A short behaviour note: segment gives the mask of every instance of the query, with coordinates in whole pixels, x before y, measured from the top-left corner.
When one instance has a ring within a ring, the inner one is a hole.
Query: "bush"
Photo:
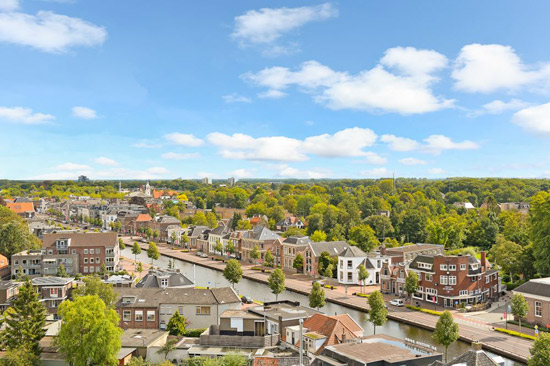
[[[367,298],[371,295],[368,294],[360,293],[355,293],[356,296]]]
[[[418,311],[429,314],[437,316],[439,316],[443,313],[438,311],[426,309],[410,305],[406,305],[406,309],[407,308],[411,310]]]
[[[514,336],[525,339],[534,340],[538,339],[536,337],[521,333],[516,331],[504,329],[502,328],[494,328],[495,331],[508,334]]]
[[[510,282],[506,283],[507,291],[511,291],[513,290],[520,285],[524,283],[524,281],[519,281],[514,283]]]
[[[522,321],[521,327],[526,328],[535,329],[535,326],[536,325],[523,322]],[[539,332],[550,332],[550,330],[545,327],[547,326],[543,325],[537,325],[538,327]],[[507,323],[510,324],[518,325],[519,327],[519,322],[515,320],[508,320]]]
[[[180,251],[186,253],[190,251],[187,249],[182,249],[184,250],[180,250]]]
[[[252,267],[251,270],[260,271],[264,268],[258,267]]]
[[[185,329],[184,336],[187,337],[200,337],[200,335],[208,328],[198,328],[196,329]]]

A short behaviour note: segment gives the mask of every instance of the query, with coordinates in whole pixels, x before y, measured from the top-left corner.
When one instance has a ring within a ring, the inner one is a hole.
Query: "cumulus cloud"
[[[456,61],[452,75],[455,80],[455,88],[462,91],[471,92],[489,93],[500,90],[509,91],[513,91],[525,86],[550,77],[550,67],[548,64],[535,66],[525,65],[512,47],[496,44],[471,44],[463,47]]]
[[[172,143],[179,145],[187,146],[192,147],[196,147],[200,146],[204,144],[204,142],[202,139],[198,138],[191,134],[186,134],[178,133],[174,132],[176,133],[171,133],[164,136],[166,140],[170,141]]]
[[[365,157],[367,162],[371,164],[377,165],[381,165],[386,163],[387,161],[387,159],[373,152],[366,152]]]
[[[526,108],[519,111],[514,114],[512,120],[514,123],[522,127],[526,130],[530,132],[542,134],[546,135],[550,134],[550,102],[545,104],[539,105]]]
[[[430,169],[429,169],[428,173],[432,175],[441,175],[445,173],[445,171],[443,169],[439,168],[432,168]]]
[[[265,161],[302,161],[310,159],[308,154],[324,157],[353,157],[370,156],[363,149],[373,145],[378,137],[371,129],[355,127],[339,131],[332,135],[326,134],[308,137],[303,140],[281,136],[263,137],[255,138],[251,136],[239,133],[228,135],[221,133],[212,133],[207,136],[208,141],[219,148],[219,153],[223,158]]]
[[[0,118],[9,122],[21,124],[35,125],[36,124],[45,124],[55,120],[54,116],[50,114],[38,113],[33,113],[32,109],[28,108],[20,107],[4,107],[0,106]]]
[[[319,169],[303,170],[295,168],[285,164],[284,164],[277,167],[279,177],[286,178],[312,179],[320,179],[325,178],[329,176],[329,172],[325,170]]]
[[[425,139],[424,138],[425,144],[422,148],[422,150],[429,153],[438,154],[446,150],[470,150],[477,149],[480,147],[477,143],[467,140],[460,142],[455,142],[450,138],[446,136],[442,135],[432,135]]]
[[[381,168],[378,168],[362,171],[361,174],[366,177],[373,178],[378,178],[387,177],[391,175],[391,174],[388,169],[384,167],[379,167]]]
[[[415,150],[421,145],[416,141],[409,138],[399,137],[390,134],[386,134],[381,136],[381,141],[387,143],[391,150],[398,151],[410,151]]]
[[[63,52],[72,47],[79,46],[92,46],[101,45],[105,40],[107,36],[107,32],[104,27],[98,26],[82,19],[58,14],[48,11],[40,11],[35,15],[12,11],[0,13],[0,42],[15,44],[32,47],[42,51],[56,53]],[[3,0],[5,4],[9,4],[9,1]]]
[[[296,43],[292,42],[288,46],[275,43],[285,34],[314,21],[322,21],[337,16],[339,12],[329,3],[325,3],[317,6],[308,6],[292,8],[263,8],[259,10],[251,10],[242,15],[235,17],[235,26],[232,34],[232,38],[238,41],[241,46],[258,45],[268,46],[264,53],[273,56],[288,53],[293,49],[297,48]]]
[[[162,159],[173,160],[186,160],[195,158],[199,157],[199,153],[181,153],[169,152],[161,155]]]
[[[17,10],[19,7],[19,0],[0,0],[0,11],[7,11],[5,12]]]
[[[404,165],[410,166],[419,165],[426,165],[427,163],[426,161],[419,159],[411,157],[407,158],[404,158],[399,160],[400,163]]]
[[[72,113],[74,117],[84,119],[96,119],[97,117],[96,111],[90,108],[86,107],[78,106],[76,106],[72,108]]]
[[[507,102],[502,101],[497,99],[489,103],[483,105],[481,109],[472,113],[472,116],[477,116],[487,114],[495,114],[493,115],[499,114],[510,111],[515,111],[529,106],[529,103],[523,101],[518,99],[512,99]]]
[[[118,165],[118,161],[117,163],[115,160],[105,157],[102,156],[95,159],[94,158],[94,162],[101,165],[116,166]]]
[[[404,114],[413,114],[430,112],[452,107],[455,101],[434,95],[431,87],[439,78],[434,74],[448,65],[446,57],[432,50],[420,50],[410,47],[389,48],[378,64],[372,69],[362,71],[355,75],[336,71],[316,61],[306,61],[295,71],[279,66],[266,68],[256,73],[246,73],[241,77],[253,85],[267,89],[259,94],[260,97],[282,98],[286,95],[285,90],[292,86],[297,86],[300,91],[311,94],[315,101],[335,110],[348,109],[375,112],[388,112]]]
[[[249,178],[254,177],[254,175],[255,169],[249,169],[243,168],[241,169],[237,169],[230,172],[227,174],[229,175],[236,178],[240,179],[245,178]]]
[[[138,148],[146,148],[150,149],[154,148],[158,148],[162,147],[162,144],[155,142],[144,140],[132,144],[134,145],[131,146]]]
[[[237,93],[234,93],[222,96],[223,101],[228,104],[235,103],[250,103],[252,102],[251,98],[244,96],[240,95]]]

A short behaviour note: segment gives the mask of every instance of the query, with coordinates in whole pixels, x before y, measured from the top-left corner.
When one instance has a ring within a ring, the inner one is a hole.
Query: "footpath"
[[[533,342],[528,340],[493,331],[492,326],[485,322],[473,319],[454,312],[453,315],[459,326],[460,339],[471,343],[477,341],[482,343],[485,349],[523,363],[527,363],[530,348]],[[388,318],[400,322],[430,330],[434,330],[438,317],[433,315],[398,307],[389,306]],[[334,290],[325,289],[326,301],[367,313],[369,309],[366,298],[350,295],[354,292],[358,291],[359,287],[349,288],[347,296],[342,285]],[[158,248],[161,255],[180,260],[214,270],[222,272],[225,267],[225,262],[212,260],[212,257],[202,258],[190,253],[185,253],[162,244],[158,244]],[[287,290],[308,296],[312,288],[311,278],[307,280],[301,276],[287,276],[285,284]],[[250,280],[266,284],[269,274],[250,269],[255,266],[242,263],[243,277]],[[147,250],[149,244],[138,242],[143,250]]]

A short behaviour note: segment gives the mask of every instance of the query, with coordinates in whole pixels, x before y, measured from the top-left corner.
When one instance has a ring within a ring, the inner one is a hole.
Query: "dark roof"
[[[206,305],[212,305],[226,303],[239,303],[242,301],[231,288],[204,289],[186,288],[145,288],[116,288],[114,289],[118,296],[117,307],[157,307],[161,304],[175,304]],[[132,302],[123,304],[122,297],[133,297],[136,299]]]
[[[326,251],[332,256],[336,256],[340,253],[346,248],[350,246],[346,241],[335,241],[331,242],[314,242],[310,244],[311,248],[315,257],[319,257],[322,252]]]
[[[434,272],[433,264],[434,262],[434,258],[433,256],[419,255],[410,263],[409,268],[423,271]],[[429,270],[425,268],[419,268],[418,266],[418,262],[432,264],[432,268],[433,269]]]
[[[398,247],[392,248],[387,248],[387,252],[397,252],[404,253],[409,252],[420,251],[424,250],[431,249],[443,248],[443,245],[437,244],[417,243],[415,244]]]
[[[312,242],[311,239],[307,236],[291,236],[287,238],[284,241],[285,244],[293,244],[299,246],[308,246],[306,245]]]
[[[157,270],[150,270],[136,285],[136,287],[141,288],[143,287],[148,288],[161,288],[161,278],[168,278],[168,284],[166,287],[176,288],[174,287],[189,287],[194,285],[194,283],[179,271]]]
[[[355,246],[348,246],[337,256],[342,257],[351,257],[349,258],[358,257],[367,257],[366,253],[359,248]]]
[[[275,240],[279,238],[280,238],[280,236],[270,230],[269,229],[262,226],[256,226],[249,237],[255,240],[261,241],[268,240]]]
[[[513,292],[520,292],[520,293],[550,298],[550,277],[546,277],[548,278],[534,279],[530,280],[514,289]]]
[[[454,359],[443,365],[448,366],[456,365],[475,366],[496,366],[499,364],[493,360],[483,351],[470,350]]]
[[[43,247],[55,246],[56,241],[59,239],[70,239],[70,247],[82,246],[85,247],[91,246],[108,247],[114,247],[118,244],[116,232],[108,232],[106,233],[66,233],[44,234],[43,239]]]
[[[31,280],[33,285],[36,286],[62,286],[74,281],[74,278],[52,277],[36,277]]]

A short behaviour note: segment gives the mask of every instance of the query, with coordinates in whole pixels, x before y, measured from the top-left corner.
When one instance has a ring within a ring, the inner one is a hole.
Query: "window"
[[[441,264],[440,266],[440,270],[445,271],[447,270],[447,265],[445,264]]]
[[[168,285],[168,279],[166,278],[162,278],[161,281],[161,287],[167,287]]]
[[[84,259],[84,263],[87,264],[88,263],[88,259],[86,256]]]
[[[100,264],[100,258],[98,257],[96,257],[96,263],[99,264]]]
[[[143,321],[143,311],[140,310],[136,310],[135,313],[135,321]]]
[[[538,317],[542,317],[542,303],[538,301],[535,301],[535,316]]]
[[[129,310],[124,310],[123,313],[123,321],[130,321],[131,319],[131,311]]]
[[[89,268],[90,273],[93,273],[94,272],[94,268],[95,267],[91,266]]]
[[[89,267],[85,266],[84,265],[83,270],[84,273],[88,273],[88,268]]]
[[[101,272],[101,267],[100,266],[96,266],[96,272]]]
[[[352,262],[353,261],[349,260],[347,262],[347,267],[348,269],[352,269]]]
[[[178,309],[179,314],[182,315],[183,315],[184,309],[183,311],[183,306],[179,306]]]
[[[196,309],[196,315],[210,315],[210,307],[208,306],[197,306]]]
[[[87,255],[88,253],[88,249],[84,249],[84,254]]]
[[[460,264],[460,270],[462,271],[466,270],[466,264]]]
[[[440,284],[443,285],[447,285],[448,283],[448,277],[446,276],[440,276]]]
[[[452,271],[456,271],[456,265],[454,264],[450,265],[449,266],[449,270]]]
[[[51,255],[53,254],[53,250],[52,249],[48,249],[48,254]]]
[[[348,272],[347,277],[348,282],[353,280],[352,275],[352,273],[350,272]]]
[[[490,281],[490,276],[487,276],[486,274],[486,283],[487,285]]]
[[[433,281],[433,275],[431,274],[426,273],[425,276],[425,280],[427,281],[431,281],[429,282]]]
[[[72,254],[77,254],[76,249],[72,249]]]
[[[467,296],[468,294],[468,290],[460,290],[459,292],[459,296]]]
[[[455,276],[449,276],[449,283],[447,284],[452,285],[456,285],[457,281],[457,277]]]
[[[100,250],[101,252],[100,248],[96,248],[95,250],[95,254],[100,254]]]
[[[58,297],[58,295],[59,289],[57,288],[50,288],[50,297]]]
[[[147,321],[155,321],[155,311],[147,311]]]

